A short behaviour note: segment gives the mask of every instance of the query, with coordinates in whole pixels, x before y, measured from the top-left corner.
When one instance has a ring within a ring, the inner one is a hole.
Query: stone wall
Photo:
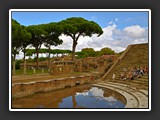
[[[82,71],[85,72],[89,72],[96,69],[97,67],[96,57],[89,57],[81,59],[82,63]]]
[[[74,72],[82,72],[82,61],[78,60],[80,61],[76,61],[74,68]]]
[[[77,76],[73,77],[52,79],[50,80],[36,81],[24,83],[18,83],[12,84],[12,96],[13,98],[17,98],[26,96],[31,95],[35,93],[42,92],[46,92],[54,90],[62,89],[66,87],[71,87],[76,85],[77,84],[83,84],[91,82],[96,78],[93,76]]]
[[[110,65],[110,64],[115,62],[118,58],[118,56],[116,55],[104,55],[100,57],[90,57],[84,58],[78,61],[80,61],[83,63],[79,64],[80,65],[82,64],[82,71],[85,72],[93,71],[93,70],[98,72],[100,73],[104,73],[107,66]]]
[[[85,72],[96,71],[100,73],[104,73],[106,68],[109,64],[114,63],[118,57],[117,55],[104,55],[100,57],[89,57],[80,59],[76,59],[76,61],[75,62],[71,61],[65,61],[70,59],[69,55],[67,59],[67,57],[58,57],[53,60],[51,60],[50,67],[50,74],[53,75],[70,73],[77,72]],[[39,68],[42,68],[47,69],[48,67],[48,62],[46,61],[42,62],[39,62]],[[29,69],[36,68],[36,63],[27,63],[27,69]],[[23,63],[21,63],[21,68],[23,68]]]
[[[71,61],[56,61],[52,63],[50,69],[51,69],[50,74],[53,75],[61,74],[72,73],[74,72],[74,65],[75,63]]]
[[[113,64],[118,58],[118,56],[116,55],[104,55],[102,56],[98,58],[97,58],[96,62],[97,60],[97,67],[98,65],[97,70],[99,73],[104,73],[106,68],[111,64]]]

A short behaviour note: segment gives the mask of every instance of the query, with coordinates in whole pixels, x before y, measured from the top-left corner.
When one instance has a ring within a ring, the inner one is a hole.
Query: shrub
[[[107,61],[108,62],[112,62],[114,60],[112,58],[108,58]]]

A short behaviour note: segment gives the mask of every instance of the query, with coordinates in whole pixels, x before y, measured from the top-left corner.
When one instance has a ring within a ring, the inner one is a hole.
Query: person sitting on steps
[[[127,79],[132,80],[133,80],[133,76],[131,71],[130,70],[127,76]]]
[[[126,80],[126,75],[123,73],[120,74],[120,79],[122,80]]]
[[[116,77],[116,76],[113,72],[112,80],[113,79],[114,82]]]

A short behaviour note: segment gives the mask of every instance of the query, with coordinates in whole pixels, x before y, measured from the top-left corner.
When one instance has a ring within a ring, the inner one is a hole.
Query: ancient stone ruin
[[[51,65],[50,70],[50,74],[52,75],[54,75],[57,74],[55,75],[60,74],[73,73],[74,71],[74,67],[75,63],[72,61],[54,61]]]

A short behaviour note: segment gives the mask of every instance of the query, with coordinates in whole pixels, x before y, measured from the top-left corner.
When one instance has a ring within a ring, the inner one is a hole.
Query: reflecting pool
[[[67,109],[72,108],[124,108],[126,103],[126,101],[124,97],[120,94],[116,92],[109,89],[104,89],[96,87],[94,87],[89,84],[85,85],[79,85],[74,87],[62,89],[62,90],[53,91],[45,93],[38,93],[27,97],[15,99],[12,99],[12,108],[54,108],[63,108]]]

